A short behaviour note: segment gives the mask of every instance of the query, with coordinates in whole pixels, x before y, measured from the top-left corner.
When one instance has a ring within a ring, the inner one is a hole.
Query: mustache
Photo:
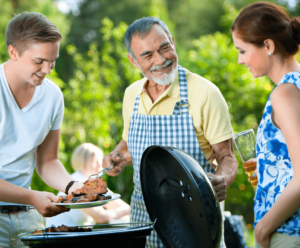
[[[173,60],[168,60],[162,65],[157,65],[149,69],[150,72],[157,70],[163,69],[164,68],[173,63]]]

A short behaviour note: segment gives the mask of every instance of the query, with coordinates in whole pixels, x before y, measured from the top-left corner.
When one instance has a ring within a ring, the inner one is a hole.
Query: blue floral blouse
[[[254,200],[254,207],[255,219],[254,226],[259,222],[266,213],[274,204],[285,188],[293,176],[294,172],[289,155],[285,139],[281,130],[274,126],[271,116],[272,111],[272,107],[270,98],[271,94],[270,94],[264,110],[263,116],[257,131],[256,144],[257,167],[258,181],[256,193]],[[287,235],[300,236],[300,207],[296,212],[279,227],[276,231]],[[300,91],[300,72],[292,72],[286,74],[280,81],[274,89],[279,85],[285,83],[291,83],[297,86]]]

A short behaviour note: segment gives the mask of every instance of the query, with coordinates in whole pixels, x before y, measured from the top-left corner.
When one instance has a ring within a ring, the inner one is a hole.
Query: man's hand
[[[219,202],[224,201],[226,197],[226,189],[227,187],[226,182],[223,176],[219,175],[214,175],[210,173],[206,173],[208,174],[206,175],[213,178],[210,180],[213,187],[217,195]]]
[[[53,202],[58,200],[58,196],[57,198],[54,194],[47,192],[41,192],[32,190],[30,198],[30,205],[34,206],[40,214],[44,217],[51,217],[70,210],[70,209],[61,206],[57,206],[53,204]]]
[[[116,176],[118,175],[124,170],[125,166],[131,165],[132,164],[132,160],[129,152],[127,148],[127,142],[123,139],[112,152],[104,157],[103,160],[102,164],[103,168],[107,168],[113,163],[115,164],[110,168],[114,168],[107,173],[110,176]],[[119,155],[115,154],[119,153]]]
[[[109,169],[114,168],[107,173],[110,176],[116,176],[120,174],[124,169],[126,165],[126,160],[120,156],[118,154],[120,153],[115,152],[111,152],[111,153],[107,155],[103,158],[103,162],[102,164],[103,168],[107,168]]]
[[[218,164],[215,175],[210,174],[208,175],[212,177],[211,182],[217,194],[217,196],[220,202],[226,198],[226,189],[231,185],[235,178],[237,172],[238,164],[234,154],[233,148],[232,139],[229,139],[222,142],[212,145],[213,151],[214,149],[215,158]]]

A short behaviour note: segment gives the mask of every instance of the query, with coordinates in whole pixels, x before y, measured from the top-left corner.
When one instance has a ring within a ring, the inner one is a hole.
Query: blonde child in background
[[[88,225],[98,223],[103,224],[101,223],[113,222],[115,223],[130,222],[130,206],[126,203],[120,199],[118,199],[105,204],[107,205],[92,208],[80,209],[73,209],[66,213],[61,214],[57,216],[51,218],[47,218],[46,224],[47,228],[53,225],[58,226],[63,224],[69,226]],[[102,150],[98,147],[90,143],[83,143],[75,149],[72,155],[71,161],[72,167],[75,172],[71,175],[72,179],[78,181],[82,182],[86,181],[88,177],[92,174],[98,173],[101,168],[102,170],[101,162],[102,164],[103,154]],[[59,192],[58,196],[63,195],[65,193]]]

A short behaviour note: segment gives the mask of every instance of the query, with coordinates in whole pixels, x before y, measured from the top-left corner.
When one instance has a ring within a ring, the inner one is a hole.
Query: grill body
[[[99,247],[116,247],[137,248],[141,248],[145,247],[146,238],[151,232],[153,228],[153,224],[137,224],[130,223],[126,224],[100,225],[94,225],[92,232],[63,233],[58,233],[37,235],[33,235],[29,233],[21,235],[21,239],[23,243],[31,248],[59,248],[74,247],[83,248],[94,247],[95,244]],[[91,227],[89,226],[81,226],[84,227]]]

